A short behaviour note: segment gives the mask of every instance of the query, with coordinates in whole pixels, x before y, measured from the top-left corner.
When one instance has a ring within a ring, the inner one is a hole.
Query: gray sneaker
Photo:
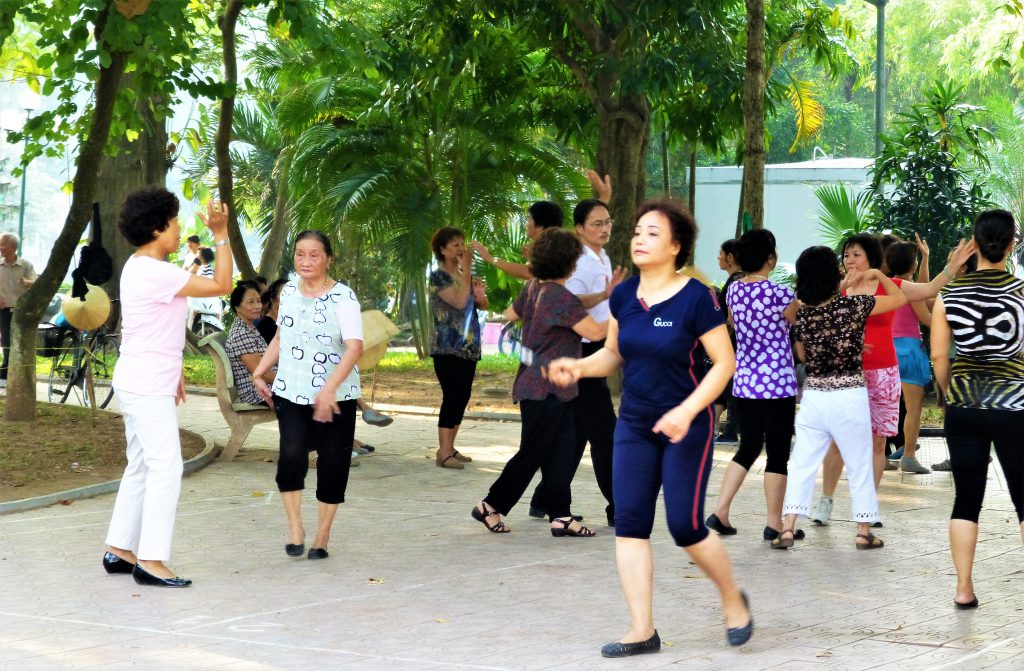
[[[830,497],[822,496],[819,500],[817,507],[815,511],[810,518],[813,523],[820,526],[828,526],[833,506],[833,501]]]
[[[394,421],[393,417],[381,413],[371,408],[368,408],[361,413],[363,421],[372,425],[382,427],[390,425]]]
[[[947,459],[941,462],[932,465],[932,470],[937,471],[951,471],[950,459]]]
[[[915,456],[903,456],[900,461],[900,468],[903,472],[917,474],[927,474],[931,473],[931,470],[921,464]]]

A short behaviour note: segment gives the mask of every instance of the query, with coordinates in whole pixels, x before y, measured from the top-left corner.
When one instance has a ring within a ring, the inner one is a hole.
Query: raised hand
[[[480,256],[482,260],[489,264],[494,264],[494,256],[489,252],[488,248],[478,241],[470,241],[469,246],[470,250]]]
[[[949,254],[947,258],[947,267],[950,275],[954,274],[961,267],[977,252],[977,248],[973,239],[970,240],[962,239],[957,246]]]
[[[203,223],[211,232],[215,240],[224,238],[226,234],[228,215],[227,206],[215,199],[211,199],[207,204],[206,212],[205,216],[201,211],[198,215]]]
[[[921,238],[919,234],[915,232],[915,243],[923,259],[924,258],[928,258],[930,251],[927,241]]]
[[[586,171],[586,176],[593,189],[596,198],[602,201],[606,204],[610,203],[612,195],[612,186],[610,176],[606,174],[603,179],[599,175],[595,170],[591,169]]]
[[[605,298],[609,298],[616,286],[618,286],[626,277],[628,273],[625,267],[621,266],[615,268],[610,279],[606,281],[605,294]]]

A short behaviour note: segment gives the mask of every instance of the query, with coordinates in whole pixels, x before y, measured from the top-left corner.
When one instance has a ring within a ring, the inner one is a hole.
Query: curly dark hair
[[[441,250],[454,240],[458,239],[465,240],[465,235],[460,229],[452,227],[444,227],[435,232],[431,240],[431,248],[438,263],[444,263],[444,257]]]
[[[582,244],[576,235],[563,228],[549,228],[544,230],[534,243],[529,264],[531,273],[539,280],[558,280],[568,278],[574,271],[576,263],[583,251]]]
[[[742,270],[749,273],[753,273],[763,268],[771,256],[776,255],[776,238],[768,229],[754,229],[743,234],[738,240],[737,250],[734,257]]]
[[[259,296],[259,287],[254,281],[248,280],[243,280],[236,285],[230,295],[229,302],[230,308],[232,312],[237,313],[237,309],[243,301],[246,293],[250,290],[255,291]]]
[[[885,264],[887,267],[889,276],[893,277],[897,277],[913,271],[915,264],[918,260],[918,250],[916,244],[909,242],[898,241],[893,243],[886,248],[885,253]]]
[[[796,295],[800,301],[809,305],[818,305],[828,300],[837,293],[842,278],[839,265],[839,261],[834,251],[827,246],[814,246],[803,250],[796,262]]]
[[[882,246],[879,238],[872,234],[868,233],[859,233],[851,236],[845,240],[842,246],[842,251],[844,254],[849,247],[856,245],[863,249],[868,260],[870,268],[876,269],[881,267],[883,260],[883,255]]]
[[[675,265],[676,270],[681,269],[687,262],[691,258],[697,235],[697,225],[693,216],[680,201],[673,199],[651,199],[642,203],[638,209],[636,216],[636,223],[647,213],[654,211],[659,212],[669,220],[672,240],[680,245],[680,251],[676,254]]]
[[[176,196],[163,187],[153,185],[140,188],[127,196],[119,214],[118,227],[124,237],[134,246],[139,247],[153,241],[156,234],[167,229],[171,220],[179,215],[179,201]]]

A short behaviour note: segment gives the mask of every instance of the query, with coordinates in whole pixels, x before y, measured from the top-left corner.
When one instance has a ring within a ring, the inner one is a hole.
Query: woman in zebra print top
[[[954,602],[957,608],[974,608],[979,604],[973,588],[972,571],[978,535],[978,521],[984,497],[991,444],[995,447],[1018,518],[1024,541],[1024,450],[1020,449],[1019,438],[1024,432],[1024,281],[1007,272],[1006,259],[1013,250],[1017,230],[1012,214],[1003,210],[990,210],[979,214],[974,225],[974,238],[979,252],[978,269],[947,285],[935,305],[932,322],[931,348],[936,380],[947,405],[944,424],[955,487],[955,499],[950,524],[950,545],[958,580]],[[949,355],[951,341],[958,352],[951,367]]]

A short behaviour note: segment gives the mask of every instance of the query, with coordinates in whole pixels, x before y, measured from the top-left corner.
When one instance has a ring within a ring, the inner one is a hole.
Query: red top
[[[867,317],[864,339],[863,366],[864,370],[878,370],[897,366],[898,362],[893,341],[892,328],[895,311]],[[884,288],[880,282],[874,295],[879,296],[886,295]],[[895,277],[892,281],[899,287],[903,280]]]

